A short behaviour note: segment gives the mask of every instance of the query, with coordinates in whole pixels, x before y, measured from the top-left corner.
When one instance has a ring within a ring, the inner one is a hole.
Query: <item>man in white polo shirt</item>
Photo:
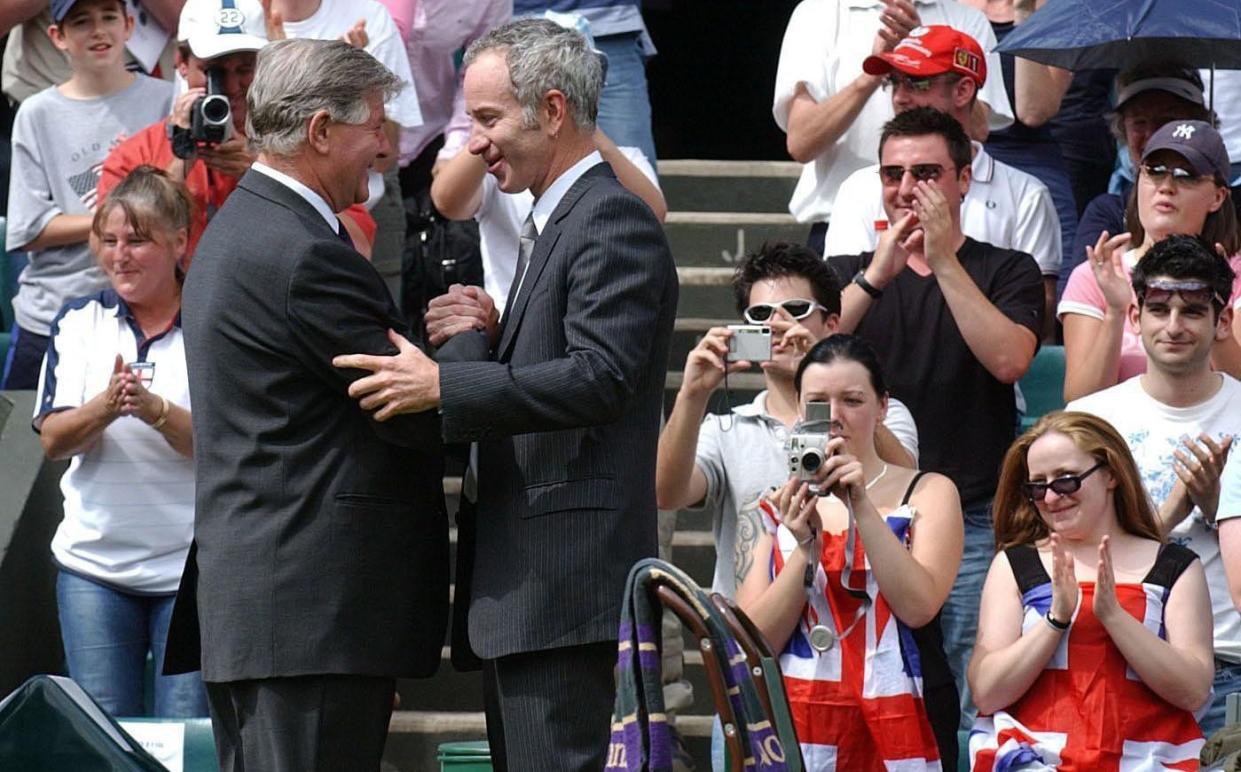
[[[1033,176],[992,158],[981,143],[974,140],[971,183],[961,204],[961,231],[975,240],[1033,255],[1043,276],[1045,301],[1044,334],[1054,327],[1055,288],[1061,261],[1062,245],[1056,209],[1046,185]],[[965,33],[947,26],[929,26],[900,42],[892,52],[868,57],[862,65],[866,72],[887,77],[895,114],[916,107],[932,107],[952,116],[966,128],[974,105],[987,80],[987,67],[980,43]],[[886,225],[877,163],[852,173],[840,186],[834,203],[832,225],[825,238],[824,256],[857,254],[875,249],[878,241],[877,222]]]
[[[813,224],[809,245],[820,253],[837,188],[850,173],[877,160],[876,138],[893,113],[889,100],[877,92],[884,78],[863,72],[862,61],[869,55],[892,51],[897,43],[923,24],[946,24],[971,35],[990,51],[997,43],[987,18],[977,9],[952,0],[803,0],[794,10],[787,27],[780,54],[772,112],[778,126],[786,133],[789,155],[806,165],[788,207],[799,222]],[[1002,82],[996,80],[982,89],[978,119],[981,141],[988,130],[1002,129],[1014,120]],[[999,72],[1000,61],[997,53],[987,54],[988,68]]]

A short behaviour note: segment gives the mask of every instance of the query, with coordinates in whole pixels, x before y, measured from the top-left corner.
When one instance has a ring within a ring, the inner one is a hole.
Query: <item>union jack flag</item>
[[[942,769],[937,746],[922,698],[922,666],[913,633],[893,615],[870,571],[865,549],[852,526],[843,534],[822,534],[820,559],[803,614],[779,658],[799,740],[807,770],[884,770],[906,772]],[[778,508],[765,498],[759,504],[765,527],[775,540],[770,569],[772,579],[784,568],[786,556],[798,548],[796,538],[780,525]],[[905,505],[884,518],[896,537],[908,545],[915,510]],[[841,638],[825,651],[819,652],[810,646],[810,631],[821,623]]]
[[[1192,714],[1167,704],[1137,677],[1092,611],[1094,582],[1082,582],[1080,603],[1071,625],[1042,673],[1024,696],[1005,711],[977,718],[970,735],[971,768],[977,772],[1020,770],[1050,770],[1099,772],[1149,770],[1198,770],[1198,755],[1204,741]],[[1155,634],[1164,639],[1163,611],[1169,590],[1160,584],[1117,584],[1116,595],[1122,607]],[[1040,624],[1051,603],[1050,583],[1035,586],[1023,594],[1023,631]]]

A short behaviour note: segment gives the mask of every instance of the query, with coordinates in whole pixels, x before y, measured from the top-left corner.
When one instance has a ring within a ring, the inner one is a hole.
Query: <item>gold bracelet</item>
[[[161,410],[157,420],[150,424],[151,428],[158,430],[165,424],[169,416],[170,406],[166,398],[160,395],[161,405]]]

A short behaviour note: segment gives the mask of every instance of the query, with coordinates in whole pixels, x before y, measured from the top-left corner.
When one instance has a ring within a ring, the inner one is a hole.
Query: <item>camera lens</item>
[[[823,460],[821,453],[816,450],[812,450],[805,453],[801,459],[801,465],[804,470],[808,472],[813,472],[819,469]]]
[[[204,99],[201,107],[201,111],[205,120],[210,123],[215,124],[223,123],[229,119],[230,111],[230,106],[227,98],[216,96],[212,96]]]

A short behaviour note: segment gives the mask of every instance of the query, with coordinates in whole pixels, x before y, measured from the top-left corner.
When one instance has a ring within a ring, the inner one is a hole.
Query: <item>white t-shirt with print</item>
[[[1166,500],[1178,478],[1173,468],[1173,453],[1181,444],[1182,436],[1196,437],[1203,432],[1217,441],[1227,435],[1241,438],[1241,383],[1227,374],[1219,373],[1223,385],[1212,397],[1197,405],[1183,408],[1171,407],[1150,397],[1142,386],[1143,377],[1136,377],[1069,403],[1066,409],[1090,413],[1108,420],[1126,441],[1134,457],[1146,488],[1157,508]],[[1196,509],[1170,532],[1169,540],[1191,548],[1202,560],[1210,592],[1214,617],[1214,642],[1216,656],[1230,662],[1241,662],[1241,617],[1232,602],[1220,552],[1217,532],[1205,525],[1200,510]]]

